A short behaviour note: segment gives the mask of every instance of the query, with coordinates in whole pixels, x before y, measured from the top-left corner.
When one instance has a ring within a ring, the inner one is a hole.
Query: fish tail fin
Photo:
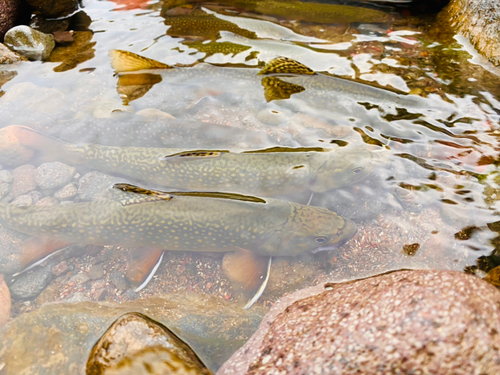
[[[266,64],[258,74],[260,75],[271,74],[285,74],[308,75],[315,75],[316,73],[311,69],[305,65],[295,60],[285,57],[278,57],[273,59],[266,63]]]
[[[20,259],[20,264],[22,271],[13,276],[15,276],[34,267],[49,257],[73,244],[72,243],[49,238],[31,237],[24,242],[22,247]]]
[[[163,250],[156,248],[136,248],[129,251],[127,262],[127,267],[126,276],[133,289],[137,292],[145,288],[156,272],[163,258]]]
[[[122,73],[138,71],[142,70],[161,69],[171,69],[174,67],[160,62],[131,52],[122,50],[111,49],[108,54],[111,59],[111,65],[115,72],[116,73]]]
[[[235,283],[240,286],[247,300],[244,309],[248,309],[260,298],[266,287],[269,279],[271,262],[272,258],[268,256],[257,255],[248,250],[243,250],[233,253],[229,253],[224,256],[223,263],[224,273]]]
[[[26,126],[12,125],[0,130],[0,144],[9,142],[11,150],[19,153],[27,149],[30,150],[32,158],[34,152],[40,152],[39,158],[43,161],[61,160],[74,163],[82,163],[82,157],[75,147],[61,140],[39,132]],[[3,156],[4,149],[0,153]]]

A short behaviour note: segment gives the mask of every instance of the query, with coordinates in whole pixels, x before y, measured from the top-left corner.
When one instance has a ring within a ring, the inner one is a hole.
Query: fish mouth
[[[333,244],[331,244],[311,250],[312,253],[315,254],[319,252],[325,251],[329,251],[334,250],[342,246],[350,240],[357,233],[358,229],[356,225],[352,220],[346,219],[346,224],[343,229],[343,235],[346,237]]]

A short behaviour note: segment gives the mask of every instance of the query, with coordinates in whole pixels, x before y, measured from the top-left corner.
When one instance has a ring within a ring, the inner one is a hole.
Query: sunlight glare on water
[[[401,268],[430,268],[460,270],[475,265],[478,258],[493,255],[490,262],[496,261],[500,182],[497,166],[500,80],[496,70],[473,58],[463,40],[443,35],[429,26],[428,16],[412,17],[394,7],[371,5],[345,15],[350,21],[325,20],[313,12],[303,12],[304,20],[281,14],[278,1],[269,1],[269,13],[264,15],[259,1],[242,2],[89,0],[82,9],[92,22],[74,32],[83,42],[79,46],[57,47],[62,59],[51,62],[28,62],[15,67],[17,74],[1,85],[0,126],[23,125],[71,143],[93,143],[115,146],[168,147],[187,151],[205,149],[247,151],[274,147],[315,148],[353,151],[368,150],[371,160],[342,158],[331,173],[348,182],[323,190],[316,175],[302,191],[286,191],[287,183],[269,193],[260,185],[254,195],[272,196],[303,204],[324,207],[356,222],[358,231],[351,240],[334,251],[275,258],[276,265],[260,304],[278,299],[283,293],[324,280],[351,280]],[[116,75],[107,54],[113,49],[129,51],[176,68]],[[165,186],[154,179],[128,173],[125,167],[110,168],[98,162],[75,164],[80,175],[98,170],[110,176],[108,181],[133,183],[155,188],[193,189],[174,183]],[[140,292],[142,297],[177,290],[181,276],[168,283],[169,267],[185,267],[186,261],[171,254],[150,286]],[[267,62],[278,57],[287,57],[303,64],[319,74],[311,75],[282,74],[258,75]],[[232,179],[244,187],[227,192],[252,194],[250,174]],[[353,176],[361,170],[374,167],[362,180]],[[228,289],[203,291],[224,298]],[[30,163],[37,166],[45,160],[40,153]],[[90,198],[79,192],[71,201],[84,201]],[[14,197],[5,195],[1,202],[10,203]],[[231,174],[232,170],[219,170],[220,175]],[[43,197],[55,192],[41,189]],[[216,258],[217,269],[221,269],[221,259]],[[196,188],[203,191],[205,180]]]

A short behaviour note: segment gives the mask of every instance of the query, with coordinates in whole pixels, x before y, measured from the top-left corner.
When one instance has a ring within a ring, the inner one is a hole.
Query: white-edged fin
[[[246,304],[243,308],[245,310],[250,308],[260,297],[263,293],[267,285],[270,276],[270,272],[272,260],[272,257],[269,257],[267,268],[267,271],[263,281],[258,289],[254,295]]]
[[[149,283],[154,276],[162,261],[164,253],[162,253],[159,258],[157,262],[151,270],[149,274],[142,284],[135,289],[133,290],[136,292],[138,292],[145,288]]]
[[[31,264],[20,271],[12,275],[14,278],[30,270],[39,265],[46,260],[54,255],[59,253],[69,248],[71,245],[57,250],[51,253],[39,260]]]
[[[314,192],[311,192],[310,198],[309,199],[306,205],[308,206],[308,204],[309,206],[313,198],[314,194]]]

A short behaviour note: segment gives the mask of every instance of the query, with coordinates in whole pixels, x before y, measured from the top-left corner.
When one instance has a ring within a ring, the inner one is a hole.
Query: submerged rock
[[[15,299],[31,299],[37,296],[45,289],[52,279],[52,263],[44,267],[37,267],[18,276],[10,286],[11,295]]]
[[[55,46],[54,36],[42,33],[27,26],[17,26],[8,31],[5,36],[5,44],[17,52],[31,60],[46,60],[50,55]]]
[[[459,374],[500,374],[500,293],[492,286],[476,277],[453,271],[419,270],[415,271],[401,271],[357,281],[337,284],[324,284],[303,290],[286,297],[275,304],[251,339],[223,365],[218,374],[369,374],[392,373]]]
[[[493,0],[452,0],[448,6],[443,10],[440,16],[444,21],[448,21],[452,27],[458,32],[463,34],[479,52],[496,65],[500,65],[500,2]]]
[[[9,290],[4,280],[3,275],[0,274],[0,328],[2,327],[9,321],[11,313],[11,298]]]
[[[35,174],[35,180],[38,186],[42,189],[51,189],[60,188],[68,184],[72,179],[76,172],[75,168],[60,162],[51,162],[47,163],[44,163],[37,167]]]
[[[200,360],[190,347],[165,326],[142,314],[136,313],[127,313],[115,321],[94,346],[89,356],[86,369],[86,375],[132,374],[137,375],[147,374],[198,375],[208,375],[212,374]]]
[[[28,193],[35,189],[36,189],[37,185],[35,179],[35,166],[27,164],[14,169],[13,173],[12,194],[14,198]]]
[[[265,308],[253,307],[251,311],[244,310],[217,298],[198,294],[167,294],[160,298],[143,299],[119,304],[107,304],[90,302],[45,304],[37,310],[22,315],[12,320],[0,330],[0,366],[4,365],[2,375],[36,374],[41,375],[68,374],[83,374],[89,354],[95,344],[106,329],[120,316],[128,312],[140,312],[164,324],[191,347],[211,370],[215,370],[237,349],[242,345],[255,330],[265,312]]]
[[[27,3],[30,5],[43,16],[49,18],[58,18],[67,16],[75,12],[79,8],[79,4],[78,0],[27,0]]]

